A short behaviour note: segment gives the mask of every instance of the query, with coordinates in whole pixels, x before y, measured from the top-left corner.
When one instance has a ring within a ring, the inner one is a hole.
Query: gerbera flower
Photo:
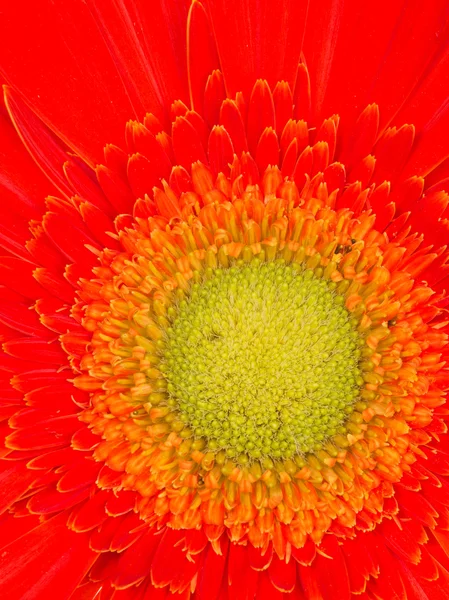
[[[31,11],[14,2],[3,4],[0,25],[0,70],[6,82],[1,120],[2,256],[0,261],[2,418],[0,596],[12,600],[53,598],[72,600],[250,600],[444,599],[449,588],[449,443],[447,433],[448,331],[449,71],[447,2],[365,2],[240,0],[96,2],[37,3]]]

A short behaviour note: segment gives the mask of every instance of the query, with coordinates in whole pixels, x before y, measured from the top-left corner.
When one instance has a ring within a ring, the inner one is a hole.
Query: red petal
[[[99,244],[108,248],[119,249],[120,247],[117,241],[111,237],[110,233],[114,233],[114,224],[107,214],[97,207],[89,202],[83,202],[80,206],[80,213],[89,230],[92,235]]]
[[[379,207],[376,211],[376,227],[379,231],[383,232],[389,225],[393,220],[396,213],[394,201]]]
[[[67,493],[61,493],[52,486],[45,489],[32,496],[26,506],[31,513],[40,514],[48,514],[57,512],[71,508],[85,500],[88,495],[90,490],[86,488]]]
[[[186,534],[185,547],[188,553],[193,555],[198,554],[204,550],[208,544],[208,540],[203,530],[199,529],[200,530],[186,530]]]
[[[348,573],[351,589],[355,593],[361,593],[365,588],[366,583],[369,578],[378,574],[376,566],[368,550],[368,544],[363,541],[363,536],[357,536],[351,540],[346,540],[342,548],[344,555]]]
[[[217,0],[208,0],[208,6],[211,15],[213,28],[217,42],[218,52],[229,97],[233,97],[237,92],[242,91],[248,98],[254,83],[259,78],[266,79],[272,88],[280,80],[287,80],[292,90],[295,81],[297,66],[300,54],[307,10],[307,3],[294,0],[284,0],[273,5],[269,0],[252,0],[244,3],[239,0],[229,0],[225,2]]]
[[[64,465],[70,465],[79,461],[80,459],[79,454],[74,452],[72,448],[65,448],[39,455],[28,462],[27,465],[29,469],[50,469]]]
[[[48,237],[43,230],[42,225],[33,229],[34,239],[29,240],[29,235],[26,247],[30,255],[26,257],[28,261],[31,257],[37,264],[56,270],[64,268],[66,262],[63,257],[50,241]]]
[[[44,423],[40,423],[38,427],[30,427],[14,431],[7,439],[8,447],[19,450],[40,449],[48,449],[63,446],[68,444],[72,435],[79,427],[79,421],[76,415],[71,415],[49,420]]]
[[[435,581],[438,577],[438,567],[437,562],[432,556],[425,546],[421,546],[421,558],[419,563],[417,566],[416,571],[419,575],[419,577],[424,579],[428,581]],[[404,578],[402,578],[404,583],[405,584]]]
[[[29,262],[24,261],[18,258],[10,257],[1,257],[0,262],[0,284],[12,289],[17,292],[26,297],[34,300],[47,295],[44,289],[37,283],[33,277],[33,273],[36,266]]]
[[[41,340],[34,338],[20,338],[22,339],[12,340],[4,344],[4,348],[5,352],[15,357],[25,360],[32,360],[41,363],[60,365],[66,363],[66,356],[58,343],[49,343],[45,340]]]
[[[401,171],[408,157],[413,145],[415,134],[415,129],[413,125],[404,125],[398,129],[394,128],[388,129],[384,134],[375,147],[374,153],[376,157],[376,167],[374,177],[375,182],[380,183],[386,180],[393,181]]]
[[[372,96],[382,108],[382,122],[387,124],[399,108],[403,105],[438,48],[447,34],[447,3],[443,0],[436,0],[420,14],[421,18],[417,19],[415,7],[411,4],[406,4],[402,12],[388,50],[388,54],[378,73],[371,91]]]
[[[74,449],[79,450],[92,450],[99,442],[101,438],[93,433],[92,430],[84,426],[75,433],[72,437],[71,444]]]
[[[28,470],[23,462],[19,462],[11,464],[4,464],[2,469],[0,472],[0,513],[2,513],[6,510],[27,491],[32,482],[36,479],[37,475],[35,472]]]
[[[302,587],[305,591],[305,596],[307,600],[323,600],[318,584],[317,578],[311,568],[312,567],[305,567],[300,564],[296,567],[298,568],[298,573],[301,583]]]
[[[340,163],[333,163],[326,168],[324,172],[324,179],[327,184],[329,193],[337,189],[341,191],[343,190],[346,179],[345,167]]]
[[[154,531],[151,530],[146,533],[128,549],[124,553],[118,562],[116,569],[116,574],[113,581],[115,587],[122,588],[137,584],[145,579],[149,573],[153,557],[161,540],[162,535],[155,535]]]
[[[316,546],[314,542],[308,537],[305,544],[302,548],[296,548],[292,547],[292,555],[296,560],[300,564],[304,566],[310,566],[314,560],[316,555]]]
[[[131,213],[135,198],[128,184],[120,174],[102,165],[98,165],[96,168],[96,172],[97,178],[102,189],[111,204],[118,213]]]
[[[257,600],[282,600],[284,596],[283,593],[276,588],[270,579],[269,575],[265,572],[262,572],[259,578],[257,594],[255,598]]]
[[[88,547],[88,535],[82,534],[76,534],[68,529],[66,525],[67,515],[62,513],[52,519],[48,520],[4,548],[0,557],[0,595],[9,600],[28,600],[53,597],[60,598],[67,598],[78,585],[97,557]]]
[[[101,468],[97,481],[97,486],[101,489],[112,489],[119,486],[121,482],[122,477],[121,473],[114,471],[105,465]]]
[[[221,108],[220,115],[220,123],[225,129],[230,136],[235,153],[239,155],[248,149],[246,135],[246,131],[242,116],[237,105],[234,101],[227,99],[224,102]]]
[[[26,394],[25,398],[27,405],[53,411],[64,410],[66,413],[70,408],[74,412],[78,410],[76,404],[82,404],[87,400],[87,396],[82,392],[74,388],[71,383],[58,381],[49,386],[45,386],[32,390]],[[49,383],[47,379],[46,383]]]
[[[256,151],[256,162],[262,174],[269,165],[274,166],[279,164],[279,155],[280,154],[278,141],[276,133],[272,128],[268,127],[263,132],[258,143]]]
[[[427,453],[427,457],[426,466],[432,473],[436,473],[438,475],[449,476],[449,454],[442,452],[438,452],[434,453]]]
[[[381,526],[382,535],[385,540],[387,545],[397,554],[399,554],[402,558],[415,564],[420,561],[421,554],[418,542],[405,530],[400,529],[395,521],[384,519]]]
[[[390,200],[395,202],[399,208],[403,211],[409,210],[412,205],[421,197],[424,190],[425,181],[423,177],[418,177],[414,176],[395,186],[392,193],[391,192]]]
[[[36,370],[21,373],[14,376],[13,383],[14,388],[25,393],[49,384],[53,385],[67,382],[67,374],[62,371],[58,372],[56,368],[42,368],[37,367]]]
[[[401,176],[403,178],[413,175],[425,176],[442,163],[449,155],[449,150],[444,142],[449,134],[449,107],[444,107],[429,123],[422,132],[408,161]]]
[[[52,212],[47,212],[43,220],[43,226],[45,231],[53,243],[64,255],[68,260],[74,263],[81,263],[85,262],[89,265],[93,260],[93,255],[85,246],[89,245],[99,249],[98,243],[93,238],[89,236],[87,230],[81,228],[76,226],[67,218]]]
[[[19,96],[10,87],[5,87],[4,92],[6,106],[19,135],[26,148],[39,167],[58,190],[68,198],[72,195],[62,169],[64,163],[67,159],[66,149],[63,143],[51,133],[41,120],[30,110]]]
[[[302,58],[298,66],[298,67],[294,91],[294,118],[302,120],[309,121],[311,112],[311,89],[309,72]]]
[[[111,594],[106,598],[110,598],[112,594],[112,588],[110,588],[110,578],[115,577],[117,564],[120,559],[120,555],[108,553],[105,553],[100,555],[89,574],[89,578],[93,581],[102,581],[104,587],[110,590]]]
[[[52,295],[69,304],[73,303],[75,291],[73,287],[61,276],[56,273],[52,270],[44,267],[38,268],[34,271],[34,277],[38,283]],[[66,328],[64,332],[68,329]]]
[[[198,600],[207,600],[218,597],[219,591],[222,587],[223,577],[227,561],[228,546],[229,542],[227,536],[222,536],[221,543],[221,555],[217,554],[213,546],[209,544],[206,550],[203,567],[199,573],[197,589]]]
[[[13,429],[23,428],[37,424],[38,426],[51,418],[59,417],[65,414],[73,414],[73,406],[67,406],[51,408],[25,408],[16,412],[9,420],[9,426]]]
[[[222,104],[226,97],[226,92],[224,86],[223,77],[220,70],[215,70],[209,75],[204,93],[204,107],[203,112],[206,123],[211,127],[219,122],[220,109]]]
[[[29,515],[25,518],[12,516],[10,513],[6,513],[0,517],[0,527],[2,532],[1,547],[9,545],[13,541],[18,539],[36,527],[40,524],[39,518],[33,515]]]
[[[273,98],[269,87],[266,81],[262,80],[258,80],[254,86],[249,103],[247,128],[249,148],[253,153],[264,130],[268,127],[275,128],[275,112]]]
[[[105,511],[105,504],[109,495],[109,491],[96,491],[98,492],[86,501],[78,508],[72,512],[68,521],[68,525],[73,531],[80,532],[84,532],[92,530],[105,521],[108,517]]]
[[[106,0],[96,0],[93,4],[93,13],[126,89],[131,99],[137,114],[142,114],[146,111],[152,111],[162,120],[168,116],[168,109],[174,100],[180,98],[187,101],[188,91],[185,64],[186,45],[185,36],[187,13],[187,4],[176,0],[163,0],[152,6],[141,0],[131,3],[111,3]]]
[[[334,112],[346,116],[347,110],[342,113],[342,108],[346,108],[346,103],[350,104],[350,110],[354,111],[354,100],[368,88],[378,67],[378,62],[382,57],[400,8],[386,2],[375,7],[367,3],[353,2],[338,3],[325,1],[320,4],[310,4],[304,47],[309,68],[316,92],[317,117],[325,117]],[[341,93],[343,77],[345,82],[345,93]],[[370,26],[360,26],[361,22]],[[356,110],[361,108],[358,103]],[[378,12],[384,12],[383,17]]]
[[[28,224],[22,217],[12,212],[5,202],[8,202],[8,194],[3,194],[3,185],[2,188],[2,196],[5,203],[3,206],[0,206],[0,221],[2,225],[0,232],[0,247],[4,249],[6,253],[29,260],[30,258],[26,249],[27,242],[30,236],[30,232]],[[12,201],[15,202],[14,198]]]
[[[18,136],[7,114],[0,114],[0,137],[2,141],[0,152],[0,170],[2,174],[2,198],[9,211],[13,211],[16,216],[20,216],[27,220],[38,217],[45,208],[44,200],[46,196],[56,191],[42,172],[36,165],[27,152]]]
[[[386,549],[381,541],[378,543],[374,535],[375,545],[370,546],[370,551],[374,552],[379,561],[380,574],[378,578],[370,583],[370,590],[379,600],[386,597],[396,600],[407,600],[405,591],[398,567],[390,552]]]
[[[118,527],[119,529],[124,519],[117,519],[115,518],[106,520],[98,529],[92,532],[90,539],[90,546],[94,551],[102,552],[109,551],[111,543]]]
[[[97,593],[101,592],[103,585],[96,582],[89,582],[85,583],[76,589],[70,597],[70,600],[91,600],[94,598],[100,598]]]
[[[83,488],[94,483],[101,468],[101,464],[96,462],[91,459],[86,458],[85,460],[81,459],[74,469],[73,467],[63,475],[58,481],[57,486],[58,491],[63,492],[69,492]]]
[[[260,571],[264,570],[269,567],[272,561],[273,557],[273,547],[271,543],[268,548],[264,554],[262,554],[262,550],[251,545],[248,548],[248,552],[250,565],[252,569]]]
[[[231,597],[236,600],[246,600],[246,598],[253,598],[258,586],[258,572],[254,570],[250,567],[248,553],[248,547],[231,543],[229,548],[228,561],[228,592]]]
[[[33,14],[21,11],[19,7],[11,5],[3,14],[1,33],[2,68],[8,81],[23,94],[43,120],[72,148],[93,164],[100,162],[104,145],[107,141],[116,142],[123,140],[123,125],[134,113],[130,100],[129,90],[125,89],[121,75],[126,75],[123,65],[114,53],[109,40],[103,38],[101,30],[91,15],[89,7],[81,2],[56,8],[51,2],[43,1]],[[31,53],[26,51],[27,43],[36,49]],[[154,90],[153,86],[143,86],[143,90]],[[136,110],[144,112],[141,104]],[[41,27],[36,27],[37,20],[41,23]]]
[[[298,155],[298,143],[296,138],[294,138],[288,147],[283,158],[282,163],[282,173],[283,177],[290,177],[292,174],[297,161]]]
[[[447,101],[447,95],[446,91],[449,83],[449,48],[443,41],[443,45],[428,69],[427,68],[423,76],[403,107],[400,111],[395,120],[399,122],[408,122],[413,123],[420,131],[440,111]]]
[[[438,514],[424,496],[418,493],[404,489],[400,486],[398,486],[395,495],[398,502],[402,509],[411,516],[418,519],[421,522],[429,527],[433,528],[436,522],[435,519],[438,515]]]
[[[296,583],[296,563],[292,557],[288,563],[280,559],[275,555],[271,564],[268,570],[269,575],[272,583],[276,589],[285,593],[289,593],[294,590]]]
[[[114,516],[118,516],[126,513],[134,509],[136,502],[136,493],[133,491],[124,491],[122,490],[114,495],[110,496],[106,504],[106,510],[108,514]]]
[[[46,333],[39,320],[39,318],[33,308],[25,304],[6,302],[4,300],[0,306],[0,321],[12,329],[29,336],[39,336],[46,337]]]
[[[140,154],[133,154],[128,161],[128,168],[127,173],[130,186],[133,192],[136,197],[142,197],[147,193],[149,194],[154,186],[159,185],[161,179],[169,175],[171,168],[171,164],[166,154],[156,140],[155,141],[160,150],[156,151],[156,147],[149,160]]]
[[[329,149],[329,159],[331,163],[333,161],[334,155],[337,139],[337,129],[339,122],[339,118],[334,116],[328,119],[324,120],[317,133],[315,140],[317,142],[322,141],[327,142]]]
[[[306,179],[305,176],[311,173],[313,164],[313,154],[311,146],[307,146],[303,151],[299,157],[295,166],[292,176],[300,190],[304,184]]]
[[[335,536],[330,535],[326,535],[323,540],[319,548],[328,558],[318,553],[311,567],[318,581],[318,585],[324,600],[333,600],[336,598],[343,600],[349,599],[351,596],[348,573],[344,556]],[[326,577],[322,577],[322,573],[326,573]]]
[[[204,163],[208,163],[199,133],[185,117],[177,117],[173,125],[172,133],[173,145],[176,159],[178,163],[190,171],[192,163],[198,160]]]
[[[208,145],[208,152],[210,168],[215,175],[222,171],[225,175],[229,175],[229,166],[232,162],[233,158],[233,146],[230,138],[225,128],[221,126],[214,126],[210,134]]]
[[[352,132],[352,135],[347,138],[344,148],[341,154],[341,158],[342,162],[352,165],[356,163],[372,152],[373,147],[377,137],[379,125],[379,108],[377,104],[369,104],[363,111],[357,120]]]
[[[354,182],[358,181],[362,183],[362,187],[366,188],[371,180],[375,167],[376,163],[376,159],[373,155],[368,155],[367,157],[355,164],[353,168],[349,171],[348,182]]]
[[[360,182],[355,182],[346,187],[343,193],[337,200],[336,206],[339,209],[347,207],[353,210],[358,198],[362,191],[362,187]]]
[[[154,199],[160,215],[161,215],[169,219],[180,216],[180,209],[179,205],[178,200],[168,188],[165,188],[165,192],[158,188],[154,188]]]
[[[63,166],[64,173],[74,193],[84,200],[92,204],[109,215],[113,214],[112,208],[99,186],[95,176],[95,172],[77,157],[72,156],[70,160],[66,161]]]
[[[415,578],[416,574],[407,564],[401,562],[401,578],[405,588],[407,600],[446,600],[447,596],[447,577],[442,577],[439,570],[439,576],[437,581],[428,582],[421,579],[419,581]]]
[[[188,16],[187,25],[187,65],[191,108],[201,113],[203,112],[203,96],[206,84],[209,76],[215,69],[219,68],[219,63],[215,44],[206,13],[201,3],[197,1],[191,4]]]
[[[313,162],[313,168],[312,175],[315,175],[317,173],[323,173],[327,167],[329,163],[329,148],[327,142],[316,142],[312,148]]]
[[[122,520],[120,524],[117,523],[115,527],[115,531],[110,544],[111,551],[121,552],[135,543],[147,529],[147,526],[144,526],[138,515],[134,513],[130,513]],[[115,518],[108,520],[115,522]]]
[[[184,536],[184,532],[166,529],[162,537],[151,565],[151,578],[153,585],[159,587],[169,584],[172,591],[185,589],[197,572],[199,568],[199,561],[201,555],[192,557],[192,560],[188,560],[180,542]]]
[[[278,136],[281,136],[285,126],[289,120],[293,118],[293,97],[289,83],[282,81],[277,83],[273,91],[273,99],[275,107],[275,115],[276,129]]]

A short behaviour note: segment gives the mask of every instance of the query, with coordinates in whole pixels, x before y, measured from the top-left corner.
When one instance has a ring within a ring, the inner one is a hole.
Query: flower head
[[[427,7],[421,23],[413,6],[393,2],[387,15],[356,27],[368,17],[368,6],[323,9],[322,3],[257,4],[212,1],[185,5],[167,2],[151,9],[128,2],[119,5],[81,4],[62,19],[61,51],[75,51],[72,24],[83,24],[99,45],[93,62],[104,65],[105,87],[93,79],[91,92],[112,93],[112,107],[90,122],[89,101],[70,93],[68,114],[41,92],[33,73],[25,80],[7,52],[4,60],[5,106],[19,136],[7,138],[4,165],[6,188],[15,195],[14,218],[6,217],[0,270],[4,438],[2,481],[5,541],[0,558],[0,583],[9,598],[45,598],[50,593],[72,600],[95,598],[264,599],[443,598],[448,581],[449,473],[446,396],[448,384],[447,259],[447,145],[440,143],[448,121],[439,79],[447,74],[444,35],[448,15],[443,2]],[[77,68],[90,79],[88,66],[62,62],[72,78]],[[26,149],[47,177],[48,183],[26,155]],[[57,88],[62,95],[71,78],[66,76]],[[51,76],[40,67],[40,82]]]

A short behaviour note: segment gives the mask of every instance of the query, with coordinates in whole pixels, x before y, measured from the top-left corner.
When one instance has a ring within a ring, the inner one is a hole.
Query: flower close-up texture
[[[442,0],[42,0],[34,4],[8,1],[0,2],[0,300],[0,598],[9,600],[442,600],[449,598],[449,343],[449,2]]]

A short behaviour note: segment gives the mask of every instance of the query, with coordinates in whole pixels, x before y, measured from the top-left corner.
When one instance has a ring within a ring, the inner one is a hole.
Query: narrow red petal
[[[193,1],[190,7],[187,22],[187,65],[191,108],[202,114],[204,109],[203,102],[203,96],[207,81],[209,76],[214,70],[219,68],[219,62],[213,35],[211,31],[207,15],[202,5],[199,1]]]
[[[250,99],[248,111],[248,121],[247,126],[249,149],[254,152],[261,136],[264,130],[268,127],[275,128],[275,112],[273,98],[269,87],[266,81],[262,80],[258,80],[255,84]]]
[[[0,595],[11,600],[28,600],[52,597],[67,598],[83,579],[86,573],[95,561],[97,554],[90,550],[88,546],[88,536],[84,534],[77,534],[69,530],[66,525],[67,515],[62,513],[52,519],[43,523],[4,548],[0,557]]]
[[[191,124],[185,117],[178,117],[174,123],[172,133],[174,151],[177,162],[188,170],[190,170],[192,163],[198,160],[204,163],[207,163],[205,152],[201,139],[198,133]]]
[[[7,354],[25,360],[32,360],[41,363],[51,364],[59,366],[66,361],[66,355],[62,350],[58,343],[50,343],[45,340],[30,338],[20,338],[22,339],[12,340],[4,344],[4,349]]]
[[[114,580],[114,585],[119,588],[125,588],[129,586],[137,584],[145,579],[149,573],[153,557],[161,540],[161,536],[151,530],[146,533],[128,549],[122,555],[117,565],[117,571]]]
[[[225,128],[221,126],[215,126],[210,133],[208,145],[208,152],[210,168],[215,175],[222,171],[225,175],[229,175],[229,166],[232,162],[234,153],[231,140]]]
[[[0,514],[6,510],[27,491],[29,487],[36,478],[36,473],[28,470],[23,462],[18,462],[4,465],[0,473]]]
[[[54,186],[65,196],[70,197],[71,193],[63,172],[62,167],[67,158],[66,147],[26,105],[20,97],[10,87],[4,87],[5,103],[13,123],[23,143],[36,163]]]
[[[248,148],[246,136],[246,131],[242,116],[237,105],[234,101],[227,99],[224,102],[221,108],[220,115],[220,124],[225,128],[231,139],[235,153],[239,156],[243,151],[247,151]]]
[[[296,583],[296,562],[292,557],[288,563],[275,556],[268,570],[269,576],[272,583],[276,589],[285,593],[289,593],[294,590]]]
[[[272,88],[280,80],[286,80],[292,89],[296,78],[296,72],[302,45],[303,35],[306,19],[308,3],[294,0],[283,0],[274,6],[269,0],[254,0],[244,3],[238,0],[223,2],[216,0],[208,0],[207,4],[211,17],[213,29],[217,42],[218,52],[228,93],[231,98],[241,90],[248,98],[255,80],[259,78],[266,79]]]
[[[223,578],[227,561],[228,541],[227,536],[222,536],[221,547],[220,547],[222,554],[217,554],[214,548],[209,544],[206,553],[201,571],[199,572],[197,588],[198,600],[208,600],[217,597],[222,586]]]
[[[226,98],[226,94],[223,77],[221,71],[215,69],[208,77],[204,93],[203,112],[206,123],[211,127],[219,123],[220,109],[222,104]]]

